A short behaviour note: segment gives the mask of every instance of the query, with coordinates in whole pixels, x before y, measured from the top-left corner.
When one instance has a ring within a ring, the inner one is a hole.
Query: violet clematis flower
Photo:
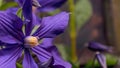
[[[61,7],[67,0],[37,0],[33,0],[33,3],[36,2],[37,4],[37,1],[38,1],[41,6],[42,7],[38,7],[38,11],[43,12],[48,12],[56,9],[57,8]],[[14,0],[19,3],[20,6],[22,6],[25,0]],[[35,4],[33,4],[33,5],[34,5]]]
[[[39,61],[43,63],[47,61],[53,56],[54,62],[52,66],[56,66],[57,65],[59,67],[55,67],[55,68],[59,68],[60,65],[61,66],[64,68],[71,68],[71,65],[63,60],[59,55],[57,49],[53,46],[51,46],[52,44],[53,39],[58,35],[62,33],[66,27],[68,23],[69,18],[69,14],[65,12],[63,12],[54,16],[45,17],[42,19],[40,24],[38,28],[35,32],[28,34],[26,34],[28,32],[33,32],[31,31],[25,30],[25,32],[26,32],[24,35],[24,28],[22,31],[22,26],[23,28],[24,24],[26,25],[25,27],[28,29],[32,27],[32,26],[26,27],[28,25],[33,23],[34,21],[30,23],[29,24],[24,23],[21,19],[14,14],[13,13],[0,11],[0,44],[0,46],[4,47],[1,49],[0,50],[0,68],[16,68],[16,62],[19,57],[21,57],[22,53],[24,53],[23,64],[23,68],[38,68],[38,66],[33,59],[31,53],[33,53],[38,57]],[[42,43],[37,42],[39,41],[42,40],[40,39],[43,39]],[[47,49],[48,48],[50,49]]]

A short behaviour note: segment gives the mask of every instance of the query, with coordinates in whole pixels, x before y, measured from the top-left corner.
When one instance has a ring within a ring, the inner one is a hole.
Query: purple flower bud
[[[89,42],[88,45],[88,49],[92,50],[93,51],[97,51],[101,52],[105,51],[110,52],[112,51],[112,48],[99,43],[95,42]]]

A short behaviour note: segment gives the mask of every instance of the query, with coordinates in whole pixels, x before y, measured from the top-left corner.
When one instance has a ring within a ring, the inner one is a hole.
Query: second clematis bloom
[[[41,21],[39,25],[38,24],[34,26],[39,26],[38,27],[36,31],[29,30],[29,28],[33,27],[33,26],[25,27],[27,26],[35,22],[34,20],[30,23],[24,23],[19,17],[14,14],[10,12],[6,12],[0,11],[0,42],[1,40],[0,46],[4,48],[1,48],[0,51],[0,68],[16,68],[16,62],[18,58],[20,58],[24,53],[23,64],[23,68],[38,68],[39,64],[36,64],[31,54],[35,54],[38,58],[41,64],[47,61],[52,57],[54,62],[50,64],[53,64],[47,66],[51,66],[55,68],[71,68],[71,65],[67,62],[64,61],[60,56],[57,49],[56,48],[53,44],[52,42],[55,37],[60,34],[64,32],[64,30],[66,27],[68,23],[69,18],[69,14],[65,12],[62,12],[54,16],[52,16],[44,17]],[[28,29],[28,30],[25,30],[23,27],[23,26]],[[41,41],[41,43],[38,42]],[[25,24],[26,26],[24,26]]]
[[[97,42],[89,42],[87,47],[91,50],[94,51],[98,52],[96,51],[103,52],[112,52],[112,47],[109,47],[105,45],[101,44]]]
[[[38,11],[43,12],[48,12],[56,9],[62,6],[67,0],[33,0],[31,1],[33,6],[34,6],[38,7]],[[17,3],[21,6],[23,6],[24,2],[28,0],[16,0],[14,1],[19,2]],[[38,3],[39,3],[39,4],[38,5]],[[38,6],[36,6],[36,5],[37,5]]]
[[[86,45],[88,48],[90,50],[94,52],[95,52],[95,57],[93,62],[95,62],[95,60],[96,58],[102,68],[107,68],[106,57],[101,53],[104,52],[112,52],[112,47],[109,47],[104,45],[97,42],[89,42],[88,45]]]

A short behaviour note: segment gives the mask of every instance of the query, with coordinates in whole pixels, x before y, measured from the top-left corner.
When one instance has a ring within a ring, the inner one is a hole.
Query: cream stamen
[[[39,44],[38,41],[39,43],[38,38],[39,37],[29,36],[27,37],[26,37],[24,41],[25,41],[25,45],[29,45],[30,47],[34,47],[38,45]]]

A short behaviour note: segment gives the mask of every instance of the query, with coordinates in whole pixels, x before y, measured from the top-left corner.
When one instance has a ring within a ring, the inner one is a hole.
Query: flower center
[[[38,39],[37,37],[31,36],[27,36],[24,40],[26,47],[34,47],[38,45],[39,44]]]

